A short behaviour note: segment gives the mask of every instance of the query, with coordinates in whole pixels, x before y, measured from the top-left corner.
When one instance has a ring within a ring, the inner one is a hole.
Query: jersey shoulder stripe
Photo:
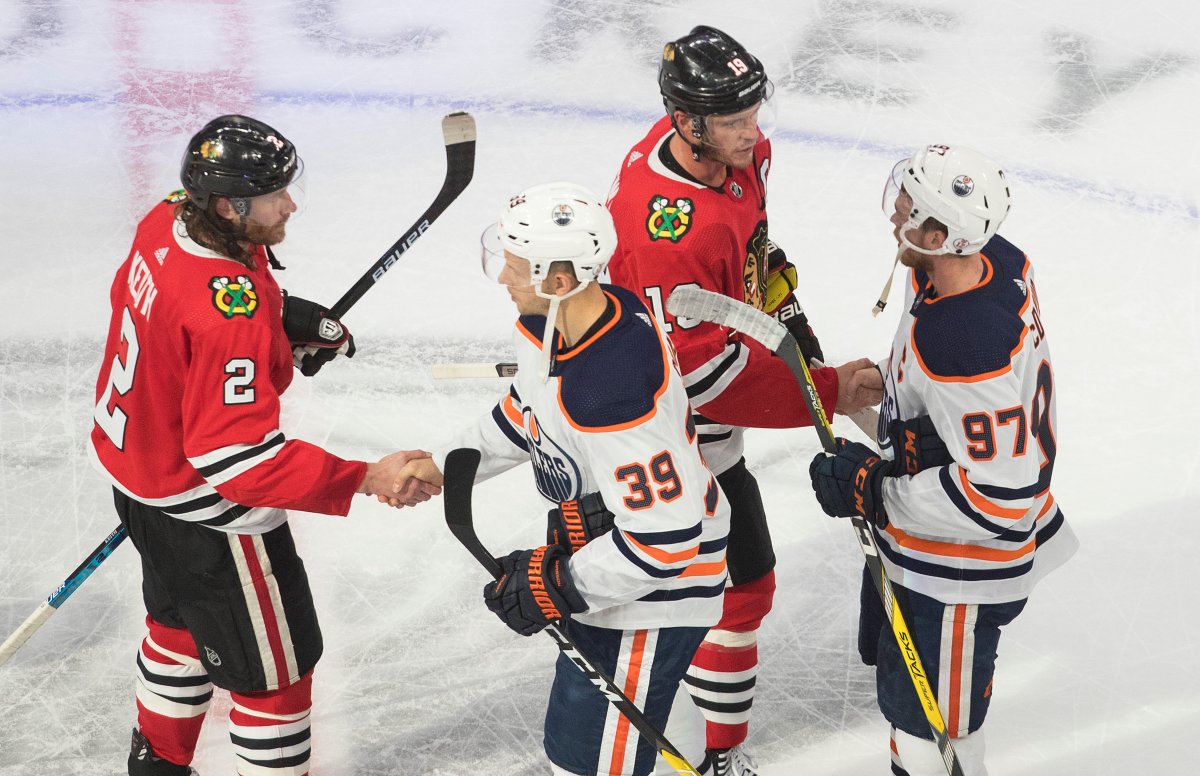
[[[963,292],[934,299],[923,299],[914,304],[911,344],[919,365],[932,380],[943,382],[978,382],[1009,372],[1013,359],[1025,344],[1026,326],[1022,317],[1031,299],[1026,276],[1028,264],[1022,253],[997,235],[984,248],[985,275],[978,284]],[[914,273],[914,282],[924,284],[923,274]]]

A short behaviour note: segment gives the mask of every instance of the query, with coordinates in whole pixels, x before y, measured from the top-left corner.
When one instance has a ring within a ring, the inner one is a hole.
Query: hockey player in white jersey
[[[979,153],[960,146],[930,145],[897,164],[885,190],[884,205],[909,271],[904,311],[887,360],[854,376],[850,382],[884,390],[877,436],[884,459],[862,444],[840,441],[837,456],[817,455],[810,468],[813,488],[824,510],[832,516],[861,515],[874,525],[877,543],[966,776],[986,774],[982,725],[991,699],[999,630],[1021,612],[1037,580],[1072,555],[1078,544],[1050,490],[1056,454],[1055,387],[1048,342],[1030,261],[1023,252],[996,233],[1011,207],[1008,183],[999,167]],[[944,776],[946,769],[872,585],[864,574],[859,646],[864,662],[877,666],[878,705],[892,726],[892,773],[911,776]]]
[[[546,545],[500,558],[505,574],[484,589],[485,604],[513,630],[529,636],[558,618],[584,654],[612,676],[644,714],[693,763],[706,773],[703,717],[680,684],[707,629],[719,621],[727,573],[725,555],[730,513],[716,480],[703,463],[686,393],[669,342],[639,298],[624,289],[596,282],[617,245],[611,215],[592,192],[572,183],[553,183],[530,188],[512,198],[495,226],[484,232],[484,271],[507,289],[520,314],[515,333],[519,374],[494,408],[428,460],[405,473],[439,484],[447,452],[464,446],[482,451],[478,482],[530,461],[538,490],[552,505]],[[655,774],[657,754],[575,666],[560,655],[547,709],[543,744],[554,774]],[[676,773],[660,762],[658,773]]]

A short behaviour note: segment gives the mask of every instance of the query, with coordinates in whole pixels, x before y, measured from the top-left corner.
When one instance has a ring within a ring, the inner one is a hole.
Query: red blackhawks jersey
[[[619,245],[607,268],[613,283],[630,289],[643,298],[675,345],[700,434],[705,459],[714,472],[722,472],[742,457],[742,427],[782,428],[811,425],[798,384],[784,362],[754,340],[714,324],[669,315],[664,304],[676,287],[692,285],[730,296],[762,309],[767,277],[766,180],[771,157],[770,142],[763,138],[755,149],[753,165],[744,170],[732,170],[721,187],[705,186],[669,166],[668,142],[675,130],[666,116],[628,154],[610,193],[608,205],[616,224]],[[832,411],[837,398],[837,377],[832,369],[814,370],[813,377],[825,407]]]
[[[265,249],[258,247],[253,270],[190,241],[173,215],[182,192],[161,202],[139,224],[130,254],[117,273],[110,294],[113,312],[98,381],[90,448],[99,467],[113,485],[134,498],[181,519],[236,533],[263,533],[286,521],[286,508],[343,515],[365,472],[365,463],[345,461],[303,441],[286,439],[279,427],[280,396],[293,379],[292,352],[281,323],[282,294],[267,265]]]

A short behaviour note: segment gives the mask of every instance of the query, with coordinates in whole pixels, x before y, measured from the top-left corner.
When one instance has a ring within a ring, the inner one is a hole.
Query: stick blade
[[[751,306],[730,297],[694,286],[683,286],[673,290],[666,303],[667,311],[675,316],[702,320],[736,329],[744,333],[773,351],[779,348],[787,329],[781,323]]]
[[[473,522],[472,504],[471,500],[475,477],[481,458],[481,451],[471,448],[459,448],[450,452],[446,457],[443,475],[444,507],[447,524],[452,528],[456,525],[464,525],[471,526]]]
[[[431,373],[433,378],[438,380],[449,379],[471,379],[494,378],[500,377],[509,378],[517,375],[517,364],[510,362],[485,362],[481,363],[440,363],[431,365]]]
[[[448,454],[445,461],[443,476],[443,496],[446,522],[452,534],[495,579],[502,573],[501,567],[479,539],[473,526],[472,493],[476,474],[481,458],[481,451],[471,448],[458,448]]]
[[[476,128],[474,119],[471,114],[462,111],[450,113],[442,119],[442,128],[444,141],[447,146],[468,142],[476,142]]]

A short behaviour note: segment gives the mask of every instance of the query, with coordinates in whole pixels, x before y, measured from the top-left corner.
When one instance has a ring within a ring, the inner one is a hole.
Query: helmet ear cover
[[[288,186],[299,174],[303,166],[292,143],[267,124],[246,116],[231,114],[215,118],[190,139],[181,164],[180,179],[190,199],[202,208],[206,208],[212,195],[229,197],[234,202],[235,211],[244,216],[236,201],[272,193]],[[248,202],[243,205],[248,213]]]

